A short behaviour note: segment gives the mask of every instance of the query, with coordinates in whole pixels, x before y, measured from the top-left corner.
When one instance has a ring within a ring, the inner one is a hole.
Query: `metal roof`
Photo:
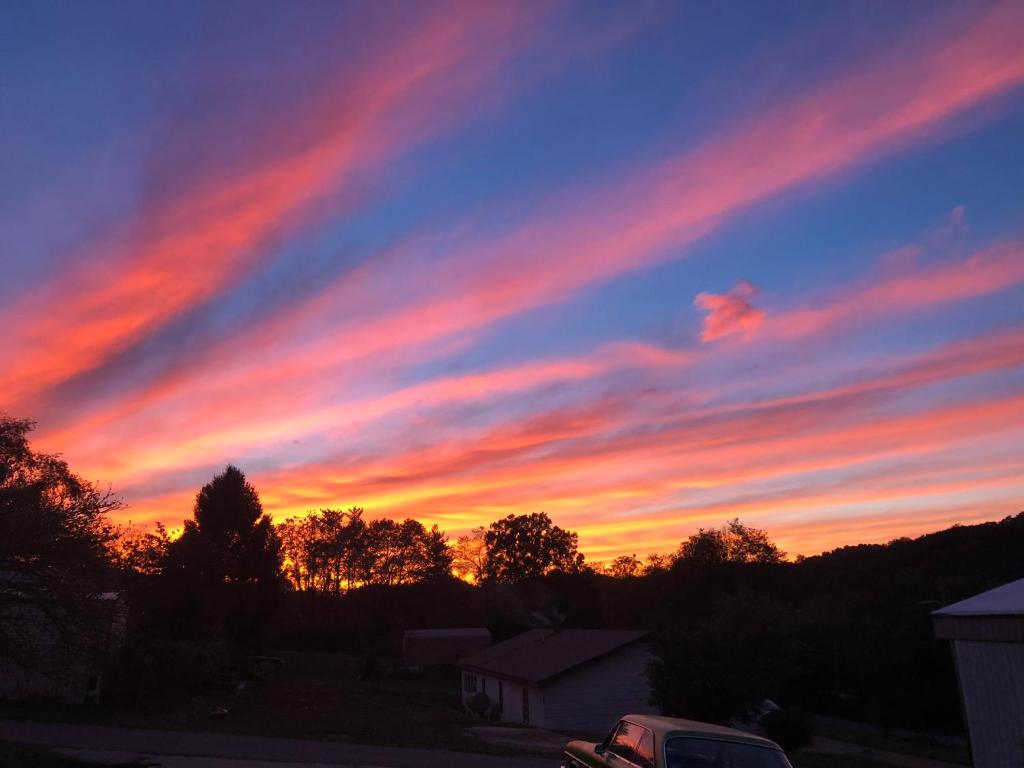
[[[968,617],[975,616],[991,616],[1024,615],[1024,578],[987,591],[940,609],[934,612],[934,616]]]
[[[443,629],[417,629],[405,630],[404,637],[408,638],[425,639],[445,639],[459,637],[485,638],[490,639],[490,631],[486,628],[447,628]]]
[[[647,632],[634,630],[536,629],[519,635],[463,658],[458,664],[462,668],[533,685],[540,684],[645,638]]]

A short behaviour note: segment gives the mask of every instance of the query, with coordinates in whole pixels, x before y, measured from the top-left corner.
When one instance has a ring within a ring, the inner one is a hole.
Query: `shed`
[[[406,630],[403,636],[402,650],[404,664],[408,667],[420,667],[454,665],[461,658],[489,647],[492,641],[490,631],[485,628],[451,628],[447,629],[428,629]]]
[[[937,637],[951,641],[959,682],[964,714],[969,733],[975,768],[1002,768],[1024,764],[1024,578],[996,588],[938,610],[932,616]]]
[[[519,635],[463,659],[459,664],[462,675],[462,700],[466,706],[480,693],[489,697],[491,712],[503,721],[554,729],[603,732],[625,712],[649,714],[658,712],[649,703],[651,693],[647,677],[647,668],[652,658],[647,632],[633,630],[535,629]]]

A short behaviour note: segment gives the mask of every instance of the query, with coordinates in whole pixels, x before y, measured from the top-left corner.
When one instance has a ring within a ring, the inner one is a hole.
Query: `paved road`
[[[65,752],[93,759],[119,763],[142,755],[167,768],[335,768],[342,765],[351,768],[558,768],[558,759],[515,758],[429,750],[359,745],[243,735],[163,731],[7,720],[0,720],[0,739],[56,747]]]

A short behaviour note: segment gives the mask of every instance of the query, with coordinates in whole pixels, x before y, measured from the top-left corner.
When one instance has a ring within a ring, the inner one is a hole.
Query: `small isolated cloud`
[[[944,224],[936,234],[935,239],[941,243],[961,236],[970,230],[965,205],[957,205],[948,215]]]
[[[695,307],[707,313],[704,319],[701,335],[702,342],[707,343],[732,334],[739,334],[748,339],[764,321],[764,312],[753,305],[752,301],[759,293],[758,287],[746,280],[739,280],[726,294],[715,294],[703,292],[698,294],[694,302]]]

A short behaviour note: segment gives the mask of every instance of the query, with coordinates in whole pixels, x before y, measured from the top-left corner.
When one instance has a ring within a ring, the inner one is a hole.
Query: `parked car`
[[[564,768],[740,768],[792,768],[782,749],[772,741],[743,731],[695,721],[648,715],[627,715],[618,721],[602,743],[572,741],[566,746]]]

